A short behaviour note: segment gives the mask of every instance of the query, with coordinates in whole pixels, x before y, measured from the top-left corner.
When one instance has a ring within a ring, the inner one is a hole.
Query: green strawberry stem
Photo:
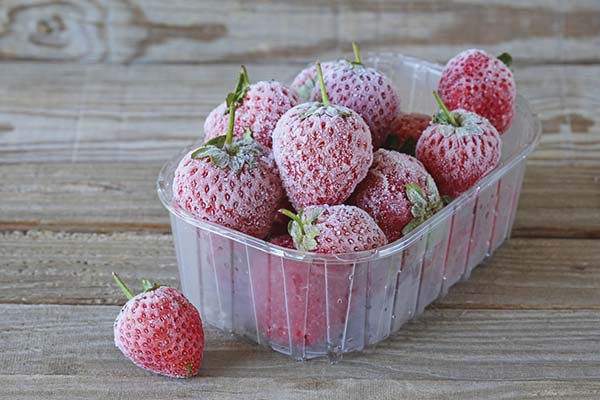
[[[436,101],[446,116],[447,119],[450,124],[456,127],[460,127],[456,120],[452,114],[445,105],[439,95],[437,91],[433,91],[433,94],[436,100]]]
[[[356,63],[361,64],[362,64],[362,61],[358,45],[356,42],[353,42],[352,45]]]
[[[249,77],[246,69],[245,65],[241,65],[241,72],[243,75],[243,84],[247,86],[250,85]]]
[[[500,55],[497,58],[502,62],[508,67],[510,67],[511,66],[513,61],[512,57],[509,53],[505,52]]]
[[[321,67],[320,62],[317,62],[316,65],[317,69],[317,73],[321,90],[322,98],[322,102],[326,107],[330,105],[330,103],[326,90]]]
[[[285,209],[279,209],[278,211],[282,214],[288,217],[294,221],[298,224],[301,230],[302,234],[305,234],[303,224],[301,218],[296,214],[289,210]]]
[[[237,101],[231,101],[228,111],[229,115],[229,121],[228,128],[224,144],[231,144],[233,138],[233,134],[235,119],[235,113],[237,106]],[[244,65],[242,65],[238,81],[237,87],[240,87],[245,84],[248,84],[248,77],[246,69]]]
[[[132,292],[130,290],[121,279],[115,272],[111,272],[117,284],[121,289],[127,298],[128,300],[133,298],[134,296]]]

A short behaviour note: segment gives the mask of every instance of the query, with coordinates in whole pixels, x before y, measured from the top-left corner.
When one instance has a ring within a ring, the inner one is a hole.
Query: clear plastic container
[[[159,197],[169,211],[183,292],[200,311],[204,321],[298,359],[326,356],[336,360],[343,353],[359,350],[383,340],[400,329],[405,322],[415,317],[459,280],[468,278],[473,268],[490,255],[509,237],[520,193],[526,158],[535,147],[541,132],[540,123],[525,100],[518,96],[514,121],[510,130],[502,135],[502,163],[490,174],[404,238],[375,250],[328,256],[288,250],[224,227],[196,219],[172,202],[173,173],[181,158],[192,146],[166,164],[161,171],[157,182]],[[433,113],[437,108],[431,92],[437,87],[441,71],[440,66],[397,54],[375,54],[368,57],[368,65],[374,65],[392,79],[401,98],[403,111]]]

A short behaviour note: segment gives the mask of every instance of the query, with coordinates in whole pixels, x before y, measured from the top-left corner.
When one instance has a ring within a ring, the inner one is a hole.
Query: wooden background
[[[144,0],[0,0],[0,398],[287,398],[499,399],[516,398],[598,399],[600,389],[600,2],[595,0],[555,1],[390,1]],[[167,214],[155,195],[154,182],[162,162],[201,135],[203,119],[230,87],[240,62],[247,63],[252,79],[270,78],[289,79],[310,60],[334,58],[349,50],[351,40],[358,40],[365,51],[394,50],[441,63],[467,47],[481,47],[493,53],[512,52],[519,92],[529,99],[543,122],[543,139],[529,162],[512,239],[487,263],[390,340],[332,366],[325,359],[300,363],[208,327],[205,361],[199,378],[179,382],[147,373],[131,365],[112,344],[112,324],[124,299],[113,284],[109,272],[117,269],[128,282],[148,276],[166,284],[177,284],[176,265]]]

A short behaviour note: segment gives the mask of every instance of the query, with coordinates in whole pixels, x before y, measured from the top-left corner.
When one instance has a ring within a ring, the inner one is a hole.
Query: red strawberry
[[[238,103],[244,95],[237,92],[228,96],[229,116],[229,125],[227,134],[213,139],[200,148],[187,154],[180,163],[175,173],[173,184],[174,202],[199,218],[232,228],[253,236],[261,238],[267,235],[273,223],[276,212],[284,194],[274,161],[271,155],[248,134],[240,138],[233,139],[234,120]],[[241,73],[238,88],[245,78]]]
[[[311,97],[313,90],[317,83],[317,70],[316,65],[313,64],[303,70],[296,76],[291,85],[291,88],[296,90],[302,100],[309,101]],[[344,60],[340,60],[338,61],[330,61],[321,63],[322,71],[325,73],[330,67],[339,63],[344,63]]]
[[[272,148],[272,132],[277,122],[283,114],[298,103],[298,96],[295,91],[276,81],[265,81],[249,84],[248,78],[244,68],[244,81],[238,89],[242,94],[237,107],[234,126],[234,136],[241,137],[249,129],[256,141],[268,148]],[[204,125],[205,141],[221,136],[227,129],[229,117],[228,112],[228,106],[225,101],[209,113]]]
[[[367,176],[359,185],[348,202],[366,210],[379,225],[390,242],[395,241],[429,218],[443,207],[443,204],[434,181],[423,165],[414,157],[393,151],[381,149],[374,153],[374,160]]]
[[[294,243],[292,238],[289,234],[285,234],[283,235],[277,236],[270,239],[269,242],[276,245],[286,248],[293,249],[295,249]]]
[[[357,45],[353,43],[356,61],[341,61],[328,67],[323,76],[327,93],[330,101],[334,104],[347,107],[357,112],[361,115],[370,128],[373,146],[376,150],[384,143],[387,136],[388,130],[399,110],[400,100],[393,88],[392,82],[384,75],[373,68],[368,68],[363,65]],[[311,98],[314,101],[321,101],[322,95],[318,88],[314,88]]]
[[[510,127],[514,113],[514,105],[516,93],[516,86],[512,72],[509,68],[512,58],[506,52],[497,58],[491,56],[481,50],[471,49],[462,52],[450,60],[443,71],[439,86],[439,95],[449,109],[462,109],[473,112],[488,119],[493,126],[502,134]]]
[[[292,221],[289,226],[289,232],[297,249],[303,251],[312,251],[325,254],[333,254],[354,252],[374,249],[388,243],[384,233],[370,215],[360,208],[346,205],[339,205],[333,206],[321,205],[319,206],[309,206],[295,214],[287,210],[280,211],[290,217]]]
[[[367,125],[357,113],[345,107],[331,104],[325,91],[321,70],[318,65],[320,82],[323,93],[323,102],[304,103],[293,108],[283,115],[273,133],[273,152],[287,196],[296,210],[310,205],[327,204],[333,205],[342,203],[352,192],[357,184],[365,177],[372,160],[371,134]]]
[[[431,116],[429,115],[418,113],[401,113],[396,116],[389,129],[389,133],[384,148],[399,151],[414,156],[416,144],[422,133],[429,125],[431,121]]]
[[[115,344],[123,354],[139,367],[166,376],[180,378],[190,377],[197,374],[201,366],[204,344],[204,335],[201,318],[197,310],[177,289],[170,287],[161,287],[146,280],[142,280],[144,291],[135,297],[114,272],[115,279],[126,295],[129,300],[122,308],[114,324],[114,336]]]
[[[496,167],[499,163],[501,151],[501,141],[499,133],[488,120],[472,112],[460,109],[450,112],[439,97],[437,92],[433,92],[442,110],[434,118],[432,125],[423,133],[417,144],[416,152],[417,156],[434,178],[442,195],[456,197],[471,187],[480,179]]]

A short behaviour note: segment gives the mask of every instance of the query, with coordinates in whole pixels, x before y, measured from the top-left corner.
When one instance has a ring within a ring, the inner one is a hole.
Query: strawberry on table
[[[312,205],[325,204],[335,205],[344,202],[358,184],[365,176],[372,161],[372,153],[371,134],[367,125],[358,113],[346,107],[332,104],[326,92],[320,65],[317,64],[318,73],[323,101],[301,104],[291,109],[282,116],[273,133],[273,154],[279,170],[284,188],[292,205],[297,209]]]
[[[444,206],[433,179],[422,164],[414,157],[394,151],[380,149],[374,153],[374,161],[367,176],[359,185],[349,200],[349,204],[354,204],[369,213],[379,225],[390,242],[394,241],[408,233],[429,218]]]
[[[422,135],[417,144],[416,155],[433,177],[441,194],[445,196],[456,197],[474,185],[477,181],[490,172],[497,166],[500,160],[501,148],[501,141],[499,133],[488,120],[472,112],[461,109],[455,109],[451,113],[435,91],[435,97],[441,109],[438,114],[434,117],[433,122]]]
[[[236,111],[234,126],[234,136],[241,137],[249,130],[256,141],[268,148],[272,148],[272,133],[277,122],[283,114],[299,102],[298,96],[295,91],[274,80],[258,82],[250,85],[246,69],[242,67],[244,79],[236,90],[235,96],[239,99]],[[209,113],[204,125],[205,141],[221,136],[227,130],[229,118],[229,108],[227,102],[223,102]]]
[[[501,134],[508,130],[513,120],[516,91],[516,84],[512,73],[509,67],[512,61],[510,54],[504,53],[497,58],[490,55],[482,50],[472,49],[461,52],[449,61],[443,71],[439,85],[439,94],[443,101],[449,109],[462,109],[473,112],[488,119],[497,130]]]
[[[429,125],[431,121],[431,116],[429,115],[418,113],[399,113],[393,121],[388,131],[389,133],[385,143],[383,147],[387,149],[394,150],[414,156],[416,144],[422,133]]]
[[[377,149],[384,143],[391,125],[399,110],[400,100],[393,87],[391,80],[374,68],[367,67],[363,64],[357,44],[353,43],[355,61],[342,61],[329,65],[323,73],[325,88],[331,103],[347,107],[357,112],[365,120],[371,131],[373,148]],[[321,91],[315,86],[311,96],[312,101],[320,101],[322,97]]]
[[[122,308],[114,324],[114,338],[115,344],[124,355],[139,367],[166,376],[178,378],[184,378],[191,377],[197,374],[201,366],[204,344],[204,335],[201,318],[196,308],[175,288],[162,286],[143,280],[143,292],[134,296],[117,274],[113,273],[114,278],[129,300]]]
[[[203,146],[184,156],[175,172],[173,183],[173,192],[175,202],[198,218],[217,223],[256,237],[263,238],[269,233],[284,194],[275,164],[270,152],[254,140],[248,131],[243,137],[233,137],[236,110],[243,98],[243,92],[237,91],[228,96],[227,103],[229,110],[229,124],[226,134],[210,140]],[[238,89],[243,86],[245,79],[243,71],[237,84]]]

